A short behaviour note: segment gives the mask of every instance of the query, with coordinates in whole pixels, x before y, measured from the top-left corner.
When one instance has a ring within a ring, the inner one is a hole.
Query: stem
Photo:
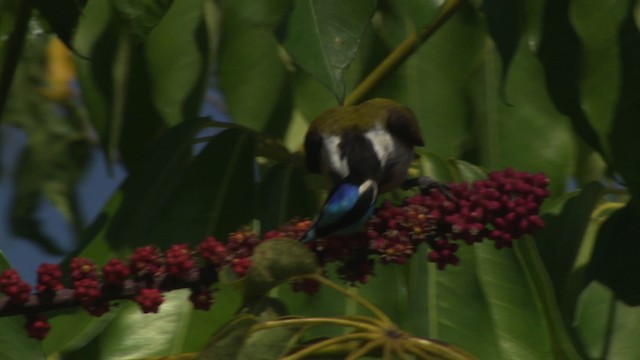
[[[403,342],[403,346],[406,350],[415,355],[419,358],[422,359],[427,360],[431,359],[427,352],[424,351],[417,346],[415,346],[410,340],[408,341]]]
[[[372,350],[377,347],[382,346],[385,342],[389,341],[387,338],[383,337],[369,342],[365,345],[359,349],[355,350],[351,353],[346,358],[345,360],[356,360],[367,354]]]
[[[352,92],[345,100],[343,105],[346,106],[354,105],[362,100],[383,78],[394,70],[400,65],[405,62],[407,58],[415,52],[419,47],[423,43],[451,17],[465,0],[447,0],[444,4],[440,13],[436,19],[428,26],[423,29],[418,33],[412,33],[377,66]]]
[[[367,309],[371,312],[382,321],[386,324],[393,324],[393,322],[380,310],[372,304],[367,300],[357,294],[351,293],[345,289],[332,282],[324,277],[320,275],[313,275],[309,277],[351,298],[362,306]]]
[[[610,203],[605,203],[599,206],[595,209],[594,210],[591,215],[592,219],[598,219],[602,217],[604,213],[611,212],[622,208],[626,206],[626,204],[625,203],[617,202],[608,202]]]
[[[474,357],[462,351],[443,344],[436,343],[432,341],[425,339],[413,337],[407,340],[418,347],[418,348],[422,349],[428,353],[447,359],[454,359],[465,360],[474,359]]]
[[[301,359],[307,356],[320,349],[341,343],[353,341],[358,340],[368,340],[370,341],[378,339],[380,335],[376,334],[358,333],[350,334],[328,339],[314,344],[303,349],[291,355],[282,358],[282,360],[296,360]]]
[[[380,333],[382,331],[379,327],[354,321],[342,319],[326,318],[305,318],[301,319],[290,319],[266,321],[253,326],[251,330],[253,332],[269,329],[290,326],[336,325],[343,326],[350,326],[365,331]]]

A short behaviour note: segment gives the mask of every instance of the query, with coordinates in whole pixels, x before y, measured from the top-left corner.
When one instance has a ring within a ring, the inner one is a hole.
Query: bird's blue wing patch
[[[324,208],[322,209],[321,216],[318,220],[318,224],[321,225],[335,223],[352,209],[358,202],[360,194],[359,193],[359,187],[353,184],[344,183],[339,185],[338,185],[330,195],[325,204]]]

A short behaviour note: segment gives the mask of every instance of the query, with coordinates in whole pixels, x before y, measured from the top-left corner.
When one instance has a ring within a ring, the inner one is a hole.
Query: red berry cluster
[[[11,303],[16,304],[25,304],[29,299],[31,288],[29,284],[22,280],[18,272],[13,269],[6,269],[0,276],[0,291],[9,297]]]
[[[162,291],[187,287],[193,290],[190,298],[196,309],[208,310],[213,303],[213,294],[210,287],[217,279],[217,272],[221,266],[230,266],[240,274],[244,274],[250,265],[249,257],[259,240],[258,236],[245,229],[231,235],[226,245],[210,237],[197,246],[196,251],[190,250],[187,244],[174,244],[164,253],[152,246],[146,246],[135,249],[127,263],[113,257],[100,269],[87,258],[74,258],[70,261],[68,274],[71,285],[68,289],[62,282],[63,272],[58,264],[43,264],[37,269],[38,278],[34,300],[39,306],[48,305],[55,309],[56,302],[68,301],[64,296],[56,297],[57,293],[69,292],[68,298],[73,300],[92,315],[99,316],[108,311],[110,300],[130,298],[139,304],[143,312],[157,312],[163,301]],[[0,275],[0,291],[6,295],[10,304],[21,306],[31,301],[31,286],[23,280],[15,269],[6,269]],[[30,314],[25,328],[31,336],[40,340],[45,337],[50,327],[46,319],[43,315],[25,311]],[[197,268],[196,252],[202,260],[202,267]]]

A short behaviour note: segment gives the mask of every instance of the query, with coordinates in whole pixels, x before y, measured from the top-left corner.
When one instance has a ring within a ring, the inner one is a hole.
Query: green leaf
[[[263,359],[281,359],[288,353],[294,342],[297,337],[295,336],[299,329],[295,327],[286,327],[282,328],[267,329],[255,332],[248,337],[240,350],[237,360],[253,360],[258,358]]]
[[[225,70],[219,72],[220,88],[224,95],[229,108],[229,113],[234,121],[255,130],[262,131],[268,130],[271,135],[282,137],[281,129],[283,122],[289,119],[289,115],[274,119],[275,114],[283,110],[278,107],[287,107],[286,101],[289,95],[286,69],[279,54],[278,45],[274,35],[261,28],[254,27],[239,15],[242,11],[241,3],[234,1],[228,1],[223,3],[221,10],[225,16],[222,22],[221,36],[219,48],[218,63],[219,68]]]
[[[297,0],[284,29],[282,29],[281,42],[295,60],[297,64],[333,92],[340,103],[344,97],[345,88],[343,78],[344,69],[353,61],[359,46],[360,40],[375,10],[375,1],[365,0],[344,2],[337,0]]]
[[[558,196],[564,191],[567,180],[572,173],[576,157],[573,133],[568,119],[557,112],[550,100],[545,88],[542,66],[525,44],[521,43],[510,68],[506,86],[506,92],[510,105],[505,104],[498,98],[500,73],[495,49],[488,51],[483,68],[483,75],[478,84],[476,101],[478,114],[477,119],[478,123],[476,136],[480,140],[475,155],[479,156],[478,163],[492,170],[509,167],[530,172],[544,172],[550,179],[550,189],[552,196]]]
[[[219,35],[219,10],[214,6],[204,6],[211,1],[180,0],[173,3],[171,8],[148,36],[146,40],[146,51],[145,55],[150,75],[151,88],[147,90],[153,94],[153,102],[166,123],[172,126],[184,121],[190,120],[198,116],[205,88],[209,83],[208,79],[211,65],[215,58],[216,47],[214,41]]]
[[[46,359],[46,357],[40,341],[28,337],[27,333],[24,327],[26,319],[22,316],[13,316],[9,317],[4,317],[0,318],[0,341],[3,345],[0,348],[0,358],[5,359]],[[0,274],[3,270],[12,268],[2,252],[0,250]]]
[[[144,39],[151,31],[162,19],[172,4],[173,0],[148,0],[131,2],[126,0],[114,0],[111,4],[118,15],[128,26],[128,30],[136,37],[140,40]]]
[[[311,206],[313,203],[309,196],[304,174],[304,170],[299,166],[292,164],[281,163],[273,166],[268,169],[262,181],[258,195],[260,199],[259,219],[262,232],[276,229],[281,226],[286,222],[296,217],[310,217],[314,215],[315,208]]]
[[[298,276],[315,274],[318,270],[318,264],[315,256],[307,247],[296,240],[290,239],[271,239],[260,244],[255,248],[251,258],[251,266],[246,278],[245,298],[252,299],[256,298],[265,294],[271,289],[283,282]]]
[[[637,255],[640,250],[640,242],[636,241],[637,237],[637,227],[640,217],[635,213],[633,201],[623,208],[615,212],[605,221],[598,235],[593,253],[593,257],[588,270],[589,279],[596,279],[614,291],[617,298],[630,305],[636,306],[640,304],[640,285],[636,280],[640,275],[640,264],[637,260]]]
[[[571,1],[569,9],[569,16],[574,29],[582,45],[582,50],[579,54],[581,66],[579,77],[580,104],[583,108],[589,124],[594,128],[607,159],[611,159],[611,145],[609,135],[615,119],[615,109],[618,104],[620,95],[621,73],[620,42],[618,41],[620,26],[626,13],[628,1],[624,0],[609,0],[600,2],[580,1]],[[603,93],[602,88],[610,89]]]
[[[244,0],[224,0],[220,1],[225,9],[225,17],[236,18],[250,27],[264,27],[270,30],[278,26],[281,22],[291,10],[294,0],[268,0],[264,1]]]
[[[0,36],[3,36],[0,41],[0,120],[2,120],[12,82],[25,41],[32,10],[32,3],[24,1],[15,3],[11,2],[1,2],[0,7]]]
[[[203,360],[215,360],[236,359],[245,341],[247,333],[252,326],[258,323],[258,319],[252,315],[240,315],[228,323],[215,334],[207,347],[203,350],[198,359]]]
[[[467,124],[470,115],[473,111],[470,100],[473,76],[477,71],[477,63],[481,60],[486,33],[476,10],[470,5],[463,5],[458,12],[438,31],[421,46],[416,53],[385,79],[374,93],[374,97],[390,98],[410,107],[418,119],[426,150],[448,157],[459,157],[469,145],[470,130]],[[391,49],[412,32],[404,31],[400,34],[394,35],[403,22],[396,20],[401,23],[391,22],[381,30],[380,37],[389,39],[387,46]],[[431,4],[428,10],[437,13],[438,9],[437,4]],[[385,13],[382,20],[393,16]]]
[[[621,302],[615,300],[614,294],[599,282],[592,282],[581,295],[576,315],[575,326],[578,335],[590,359],[632,359],[640,356],[640,345],[634,335],[637,331],[637,325],[640,320],[640,308],[628,306]]]

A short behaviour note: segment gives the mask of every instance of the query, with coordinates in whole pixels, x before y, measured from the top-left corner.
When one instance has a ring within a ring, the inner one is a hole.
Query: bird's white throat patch
[[[322,156],[329,168],[324,171],[330,170],[338,174],[343,178],[349,174],[349,169],[347,159],[342,157],[339,149],[339,145],[341,141],[340,136],[334,135],[323,135],[324,144]]]
[[[366,138],[370,141],[383,169],[388,161],[390,156],[394,156],[395,151],[396,147],[395,141],[391,134],[387,131],[380,125],[378,125],[372,129],[368,131],[364,134]]]

